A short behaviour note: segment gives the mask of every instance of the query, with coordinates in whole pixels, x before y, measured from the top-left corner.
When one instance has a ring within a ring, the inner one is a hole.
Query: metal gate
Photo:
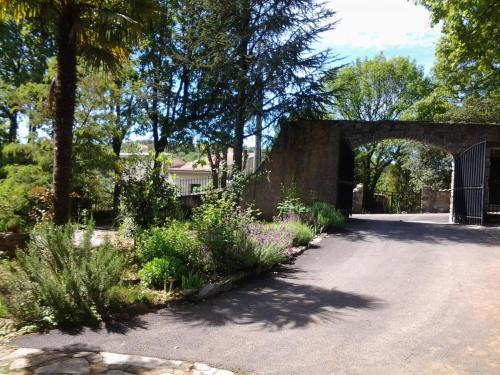
[[[474,145],[458,155],[454,159],[454,175],[453,208],[453,215],[455,223],[483,225],[485,218],[484,201],[485,187],[486,141],[484,141]]]
[[[354,153],[349,144],[343,139],[340,144],[339,161],[339,168],[337,190],[337,201],[336,208],[340,210],[346,217],[352,213],[352,203],[354,182]]]

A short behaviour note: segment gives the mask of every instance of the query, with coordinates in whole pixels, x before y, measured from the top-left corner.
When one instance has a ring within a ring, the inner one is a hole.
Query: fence
[[[178,178],[173,181],[173,184],[177,187],[179,195],[183,196],[190,195],[201,194],[212,189],[213,185],[212,183],[212,179],[208,177],[201,178],[187,179]]]

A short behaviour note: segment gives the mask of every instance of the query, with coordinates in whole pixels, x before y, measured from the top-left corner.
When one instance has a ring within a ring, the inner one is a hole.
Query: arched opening
[[[449,213],[452,183],[453,156],[441,147],[436,147],[427,143],[405,139],[386,139],[375,142],[371,142],[360,145],[353,150],[349,146],[349,142],[345,141],[341,143],[339,170],[338,205],[345,210],[349,204],[348,181],[352,181],[353,190],[352,195],[352,213]]]

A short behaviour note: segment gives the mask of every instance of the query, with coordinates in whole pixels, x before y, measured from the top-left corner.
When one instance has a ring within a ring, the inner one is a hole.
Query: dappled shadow
[[[114,319],[110,319],[91,325],[79,325],[75,324],[62,326],[57,329],[49,329],[49,328],[40,330],[40,333],[47,333],[55,331],[74,336],[79,335],[88,330],[96,332],[105,331],[109,333],[121,334],[125,335],[129,330],[142,329],[147,329],[147,322],[140,316],[151,311],[146,311],[141,314],[138,313],[134,315],[129,315],[125,318],[122,317],[120,320]]]
[[[56,349],[52,348],[42,348],[42,350],[44,350],[52,352],[63,352],[67,353],[86,352],[97,352],[101,351],[101,347],[94,345],[89,345],[82,343],[77,343],[73,344],[65,345]]]
[[[360,218],[354,218],[349,220],[345,230],[338,235],[343,238],[354,242],[359,241],[371,242],[384,240],[400,241],[408,243],[413,242],[421,242],[433,244],[480,244],[488,246],[499,246],[500,242],[500,228],[476,227],[472,227],[461,225],[440,224],[434,223],[408,222],[389,220],[379,220]]]
[[[191,325],[202,325],[221,326],[229,324],[246,325],[254,325],[259,329],[286,329],[302,328],[314,323],[329,322],[340,319],[351,311],[363,309],[375,309],[383,306],[384,302],[372,297],[309,285],[301,284],[300,281],[292,282],[294,270],[287,268],[292,272],[288,273],[282,269],[278,276],[270,274],[249,282],[243,287],[202,303],[192,304],[181,303],[172,305],[159,313],[169,319],[176,320]]]
[[[147,329],[147,322],[139,316],[133,316],[129,318],[122,321],[107,321],[102,323],[101,328],[103,328],[109,333],[121,334],[125,335],[129,330],[143,329]]]

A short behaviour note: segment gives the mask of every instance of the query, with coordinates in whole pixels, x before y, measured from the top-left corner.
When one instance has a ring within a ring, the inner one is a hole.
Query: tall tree
[[[371,59],[357,60],[352,64],[342,68],[329,84],[338,94],[333,105],[332,112],[333,117],[339,119],[368,121],[391,120],[400,119],[418,101],[430,93],[432,85],[429,79],[425,77],[423,70],[407,58],[399,57],[387,59],[382,54]],[[388,141],[366,144],[356,149],[356,178],[365,185],[367,194],[365,194],[365,204],[368,209],[374,204],[374,193],[381,177],[386,169],[402,157],[407,150],[407,143]]]
[[[83,61],[92,66],[113,69],[128,56],[129,43],[137,40],[140,16],[149,9],[149,1],[116,0],[103,2],[95,0],[69,0],[65,1],[51,0],[22,0],[14,2],[7,0],[0,0],[0,9],[3,16],[13,14],[16,20],[20,22],[34,20],[45,26],[46,30],[56,43],[57,74],[51,88],[50,99],[54,114],[54,158],[53,179],[54,201],[54,222],[59,225],[66,223],[69,219],[70,206],[71,162],[75,105],[75,95],[77,84],[77,58],[81,57]]]
[[[19,123],[19,116],[23,111],[23,105],[26,101],[26,94],[35,85],[41,83],[47,68],[48,59],[53,52],[52,43],[46,38],[44,33],[35,22],[25,22],[18,24],[11,18],[12,14],[5,14],[4,18],[0,20],[0,61],[0,116],[5,117],[9,122],[8,140],[12,142],[16,140]],[[26,85],[33,85],[28,89]]]
[[[442,23],[442,35],[436,50],[437,58],[436,71],[438,75],[455,94],[471,96],[488,95],[492,92],[498,92],[500,85],[500,29],[500,3],[496,0],[456,0],[452,1],[432,0],[417,0],[431,12],[433,24]]]
[[[144,83],[144,96],[142,102],[142,106],[149,119],[148,130],[152,131],[154,150],[157,155],[165,150],[170,142],[178,142],[184,139],[187,134],[188,110],[192,94],[194,76],[193,67],[197,59],[196,53],[197,37],[197,24],[200,17],[197,11],[197,0],[160,0],[156,16],[150,19],[145,30],[144,42],[138,51],[139,59],[139,74]]]
[[[312,46],[322,33],[334,27],[334,12],[326,8],[324,4],[315,0],[293,0],[279,1],[257,0],[236,0],[231,2],[204,1],[205,13],[209,14],[202,35],[208,43],[205,44],[207,73],[201,83],[203,88],[200,92],[208,93],[208,98],[223,98],[223,108],[215,106],[217,117],[225,122],[225,126],[229,131],[234,152],[234,168],[241,170],[243,166],[243,146],[245,138],[255,133],[256,117],[264,119],[267,127],[275,125],[283,118],[299,110],[307,109],[319,115],[330,97],[324,91],[323,78],[329,71],[329,64],[333,59],[329,51],[313,52]],[[215,93],[210,86],[214,87],[219,91]],[[216,125],[221,128],[220,122]]]

